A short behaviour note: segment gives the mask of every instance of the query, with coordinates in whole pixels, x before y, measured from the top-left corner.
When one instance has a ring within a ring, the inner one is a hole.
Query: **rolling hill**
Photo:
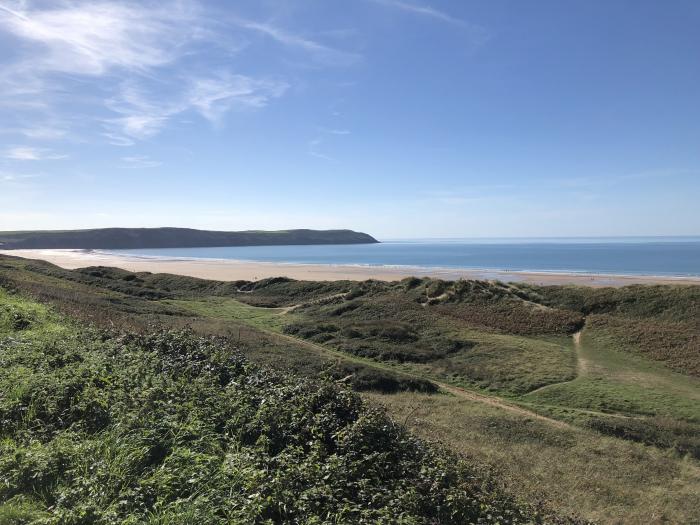
[[[600,524],[696,523],[700,517],[698,330],[700,287],[675,285],[602,288],[409,278],[398,282],[306,281],[278,278],[255,281],[218,281],[101,267],[66,270],[45,262],[0,255],[0,434],[9,448],[0,451],[0,479],[10,480],[0,490],[0,516],[37,513],[37,522],[77,523],[75,509],[141,522],[153,512],[153,523],[176,523],[175,514],[206,523],[225,512],[243,522],[393,522],[388,515],[404,515],[407,523],[565,523],[572,514]],[[311,403],[328,419],[315,428],[321,433],[326,421],[343,423],[326,444],[334,457],[312,455],[320,441],[294,424]],[[352,439],[339,455],[337,437],[349,435],[377,408],[387,415],[370,441]],[[127,403],[138,394],[184,416],[161,424]],[[107,470],[84,471],[77,452],[94,449]],[[404,454],[357,478],[365,457],[385,458],[391,450]],[[354,398],[353,390],[366,406],[346,418],[348,405],[336,401]],[[209,481],[194,493],[189,481],[202,471]],[[103,477],[108,496],[84,492]],[[446,480],[424,498],[422,481]],[[278,472],[280,484],[264,482],[261,472]],[[129,449],[155,453],[132,463]],[[277,490],[292,481],[299,497]],[[155,499],[140,500],[142,486],[148,489]],[[344,486],[366,488],[359,494],[342,490]],[[457,460],[464,465],[454,469],[440,466]],[[53,468],[66,458],[70,469]],[[233,398],[237,412],[224,412]],[[112,452],[128,451],[122,462]],[[254,441],[241,432],[253,428]],[[233,501],[219,499],[233,490]],[[217,378],[229,378],[222,390]],[[464,484],[464,474],[477,485]]]
[[[272,231],[262,231],[256,230],[232,232],[163,227],[164,228],[111,228],[80,230],[0,232],[0,248],[5,249],[122,249],[155,248],[223,247],[238,246],[353,244],[379,243],[373,237],[367,234],[350,230],[317,230],[303,229]]]

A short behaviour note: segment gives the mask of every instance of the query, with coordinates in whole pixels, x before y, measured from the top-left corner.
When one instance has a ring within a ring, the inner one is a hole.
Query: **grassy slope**
[[[187,324],[204,333],[223,333],[242,340],[251,358],[305,375],[325,374],[337,378],[366,374],[407,373],[459,385],[485,388],[535,411],[576,424],[570,430],[488,404],[473,405],[470,399],[409,393],[379,397],[397,418],[408,421],[418,433],[448,443],[452,448],[496,465],[516,490],[531,497],[542,495],[564,511],[578,511],[603,522],[698,521],[698,462],[680,455],[697,453],[697,379],[671,372],[658,362],[641,357],[637,348],[611,346],[611,338],[589,322],[592,315],[650,320],[662,323],[693,323],[684,313],[695,306],[693,288],[663,287],[630,308],[631,291],[617,299],[599,295],[585,304],[578,289],[560,291],[556,302],[540,289],[475,283],[448,283],[416,280],[395,284],[369,283],[306,283],[281,279],[257,283],[219,283],[179,277],[100,270],[69,272],[42,266],[41,272],[29,271],[15,259],[6,275],[22,276],[21,286],[61,305],[71,302],[67,289],[83,303],[88,300],[93,320],[101,323],[100,308],[131,326],[149,320],[176,326]],[[477,343],[435,359],[419,362],[437,336],[440,341],[461,340]],[[371,358],[347,347],[347,332],[358,327],[365,331],[359,339],[373,350]],[[589,320],[580,347],[576,353],[569,336],[585,314]],[[285,326],[311,328],[309,332],[284,335]],[[312,330],[323,324],[336,324],[340,330]],[[65,288],[63,293],[55,292],[59,280]],[[571,445],[570,431],[576,431],[575,446]],[[308,338],[309,344],[295,342],[296,337]],[[388,331],[382,332],[381,320],[386,318]],[[41,285],[36,282],[52,279],[51,286]],[[624,436],[625,441],[600,435]],[[659,450],[635,442],[654,444]]]
[[[616,439],[603,437],[588,428],[602,419],[608,423],[619,415],[633,414],[665,415],[693,422],[697,415],[700,390],[695,379],[674,373],[655,363],[623,352],[597,351],[584,344],[581,353],[593,375],[553,384],[521,399],[526,405],[538,411],[580,424],[578,429],[564,430],[537,420],[451,396],[428,396],[412,393],[381,396],[370,394],[373,399],[386,405],[390,412],[420,435],[449,444],[454,449],[479,461],[497,465],[513,487],[533,498],[553,499],[563,512],[584,512],[587,517],[604,522],[618,520],[631,523],[682,522],[689,520],[700,501],[696,494],[700,486],[700,473],[697,462],[676,458],[660,451]],[[424,365],[393,363],[394,368],[441,380],[452,380]],[[515,337],[480,333],[500,357]],[[258,326],[279,330],[281,311],[270,308],[259,311],[255,316],[257,323],[269,312],[273,321]],[[538,354],[525,348],[527,357],[520,362],[521,369],[508,368],[517,377]],[[652,440],[666,439],[665,446],[683,448],[676,436],[659,435],[658,429]],[[559,351],[566,346],[570,356],[574,356],[573,344],[555,338]],[[668,423],[655,417],[648,422],[652,429]],[[531,343],[548,343],[545,339],[526,340]],[[248,311],[249,307],[238,304],[237,311]],[[606,412],[594,416],[588,411],[602,411]],[[598,427],[611,434],[615,429]],[[471,332],[472,338],[478,339],[479,332]],[[647,375],[639,382],[641,372]]]
[[[369,358],[395,365],[400,369],[465,386],[469,385],[512,394],[520,394],[547,384],[572,379],[575,370],[573,355],[564,335],[576,327],[577,317],[562,311],[550,316],[499,287],[477,282],[478,290],[462,292],[471,298],[469,302],[450,303],[449,291],[427,279],[416,284],[409,281],[396,284],[367,282],[351,289],[349,295],[326,302],[313,302],[295,309],[302,319],[287,326],[288,333],[337,348],[349,354]],[[240,294],[237,299],[249,302],[249,297]]]
[[[612,349],[597,338],[595,331],[585,330],[582,335],[579,353],[580,370],[577,378],[570,382],[554,385],[525,396],[527,400],[566,407],[574,407],[628,415],[657,415],[677,418],[700,423],[700,389],[697,379],[670,371],[661,365],[638,356]]]
[[[549,287],[537,287],[521,285],[523,293],[533,295],[546,305],[573,310],[587,316],[587,324],[594,336],[608,347],[640,355],[659,362],[678,372],[700,377],[700,359],[697,352],[700,347],[700,286],[630,286],[621,288]]]
[[[575,512],[599,523],[626,524],[695,523],[700,520],[700,466],[693,459],[683,459],[656,448],[603,435],[584,428],[562,429],[537,419],[501,410],[489,405],[445,395],[430,396],[416,393],[398,393],[390,396],[368,394],[372,399],[384,405],[395,419],[405,422],[411,431],[429,440],[436,440],[472,460],[492,465],[509,486],[527,498],[545,498],[562,512]]]
[[[0,291],[0,478],[0,523],[35,523],[78,524],[169,523],[394,523],[399,516],[402,523],[540,523],[544,515],[513,500],[492,481],[487,472],[416,440],[382,413],[363,403],[357,396],[333,384],[303,381],[251,365],[224,341],[198,338],[182,333],[159,333],[138,336],[88,332],[40,304]]]

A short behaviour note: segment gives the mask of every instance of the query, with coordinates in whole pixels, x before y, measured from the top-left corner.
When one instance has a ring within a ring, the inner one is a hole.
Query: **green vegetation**
[[[558,308],[565,308],[587,316],[587,325],[595,339],[604,340],[607,347],[632,352],[663,363],[673,370],[700,377],[700,357],[698,353],[700,346],[700,286],[631,286],[619,288],[551,287],[534,287],[520,285],[525,294],[532,294],[545,304]]]
[[[348,230],[312,230],[304,229],[277,231],[253,231],[231,232],[198,230],[183,228],[105,228],[104,229],[74,230],[0,232],[0,248],[9,249],[62,248],[97,249],[161,248],[279,245],[346,244],[373,243],[379,242],[367,234]]]
[[[0,420],[2,424],[0,448],[0,520],[4,523],[279,523],[391,523],[526,523],[545,520],[540,511],[518,503],[500,489],[489,473],[415,439],[381,411],[366,405],[358,396],[330,382],[314,382],[291,377],[251,364],[225,340],[198,337],[186,332],[159,332],[143,335],[78,330],[67,322],[61,335],[56,335],[57,317],[44,306],[3,293],[0,347]]]
[[[283,328],[287,320],[285,308],[264,308],[252,306],[235,300],[223,297],[206,297],[208,298],[185,300],[166,300],[165,303],[189,310],[204,317],[241,321],[250,326],[279,330]]]
[[[488,404],[454,396],[400,393],[390,396],[370,395],[371,399],[382,404],[395,419],[405,422],[411,432],[428,440],[438,440],[470,461],[493,465],[496,473],[504,483],[528,499],[546,498],[562,513],[576,513],[598,523],[629,524],[695,523],[699,521],[700,497],[700,471],[698,461],[677,456],[652,446],[644,446],[640,440],[629,441],[628,437],[585,427],[558,427],[530,416],[497,409]],[[619,418],[605,417],[606,422],[617,422]]]
[[[335,348],[347,354],[395,365],[403,371],[426,376],[464,386],[469,385],[511,393],[524,393],[547,384],[572,379],[575,373],[574,357],[567,339],[561,335],[575,330],[580,320],[579,316],[533,305],[512,294],[507,286],[476,281],[451,283],[441,281],[412,279],[396,283],[369,282],[351,285],[345,294],[332,289],[326,300],[310,299],[294,308],[295,318],[290,320],[285,329],[287,333]],[[236,299],[248,302],[253,295],[238,294]],[[522,332],[531,332],[533,337],[523,337]],[[281,282],[273,285],[279,294]],[[277,298],[273,304],[283,304]]]
[[[163,328],[190,331],[192,336],[219,337],[218,349],[234,345],[254,366],[281,371],[283,377],[311,378],[344,393],[345,385],[361,393],[371,407],[383,404],[390,415],[417,435],[442,444],[465,459],[480,481],[495,482],[530,502],[543,501],[562,516],[576,513],[603,523],[690,523],[700,520],[700,469],[697,437],[700,433],[700,384],[695,372],[700,363],[697,339],[699,287],[675,286],[590,289],[575,287],[544,287],[476,281],[451,282],[415,278],[393,283],[371,281],[305,282],[281,278],[250,282],[218,282],[171,275],[128,272],[109,268],[88,268],[72,272],[38,261],[0,256],[0,287],[13,292],[3,296],[2,329],[30,338],[51,325],[57,339],[65,335],[61,314],[110,332],[142,333],[146,341]],[[13,499],[9,512],[43,512],[45,508],[28,498]],[[21,302],[28,296],[40,302]]]

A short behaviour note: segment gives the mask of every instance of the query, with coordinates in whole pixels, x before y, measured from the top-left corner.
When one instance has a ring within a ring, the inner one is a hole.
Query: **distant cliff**
[[[241,231],[237,232],[211,231],[182,228],[106,228],[102,229],[59,231],[34,231],[0,232],[0,249],[124,249],[157,248],[213,247],[279,245],[366,244],[379,242],[370,235],[350,230],[315,230],[303,229],[272,231]]]

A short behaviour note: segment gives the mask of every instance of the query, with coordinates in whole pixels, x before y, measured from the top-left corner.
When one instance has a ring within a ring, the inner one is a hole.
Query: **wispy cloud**
[[[7,183],[16,183],[39,177],[41,175],[34,173],[17,173],[2,171],[0,171],[0,181]]]
[[[30,61],[20,63],[17,67],[25,67],[34,72],[49,71],[85,75],[102,75],[115,67],[141,71],[170,62],[176,58],[182,43],[192,39],[194,27],[189,24],[195,20],[196,14],[193,3],[175,2],[165,7],[151,8],[133,4],[110,2],[61,2],[58,7],[46,9],[14,9],[0,5],[0,27],[24,41],[37,44]]]
[[[308,142],[308,155],[328,161],[336,162],[338,160],[326,154],[321,151],[322,145],[326,142],[326,138],[330,139],[333,136],[339,137],[343,136],[350,135],[352,131],[345,129],[324,128],[322,126],[319,130],[320,135],[312,139]]]
[[[107,101],[107,107],[119,116],[102,120],[105,130],[103,134],[112,144],[125,146],[132,145],[134,141],[149,138],[159,133],[171,120],[174,116],[191,110],[213,123],[219,123],[223,116],[230,111],[265,107],[272,99],[282,96],[288,87],[285,82],[262,79],[257,79],[247,76],[222,72],[216,75],[190,77],[181,81],[182,90],[166,97],[161,96],[158,98],[147,90],[141,88],[134,82],[126,82],[121,85],[119,95]]]
[[[280,97],[288,89],[288,84],[284,82],[256,79],[246,76],[223,73],[215,77],[203,77],[192,79],[185,103],[193,107],[204,117],[211,121],[218,121],[222,115],[232,109],[261,108],[267,105],[272,98]]]
[[[258,109],[284,94],[288,87],[286,82],[230,72],[230,59],[240,49],[217,21],[193,0],[177,0],[164,5],[159,3],[66,1],[47,5],[29,2],[17,2],[14,7],[0,4],[0,30],[21,42],[11,60],[0,71],[0,104],[18,111],[32,111],[32,119],[42,113],[60,112],[62,106],[77,105],[84,114],[83,122],[91,121],[102,127],[102,136],[112,145],[129,146],[160,133],[180,112],[193,111],[212,123],[219,123],[226,113],[239,109]],[[228,63],[217,72],[204,74],[191,57],[205,49],[219,51]],[[66,129],[35,126],[8,130],[34,140],[56,140],[66,137]],[[315,53],[332,55],[333,50],[299,38],[290,33],[276,32],[272,27],[264,26],[278,38],[295,45],[307,46]],[[74,91],[81,93],[80,97],[70,94]]]
[[[44,140],[53,140],[61,138],[67,134],[67,130],[56,126],[46,125],[38,125],[36,126],[21,128],[18,132],[29,139]]]
[[[352,65],[362,60],[362,55],[358,53],[334,48],[315,41],[287,31],[279,27],[267,23],[263,23],[239,19],[234,19],[235,23],[244,28],[264,35],[286,46],[300,49],[310,53],[314,60],[325,65],[346,66]]]
[[[350,135],[351,131],[350,130],[342,129],[337,129],[321,128],[321,131],[328,134],[335,135]]]
[[[3,134],[20,135],[28,139],[37,140],[55,140],[64,137],[68,132],[66,128],[55,125],[45,124],[47,125],[38,124],[31,126],[23,126],[19,125],[0,128],[0,133]]]
[[[320,147],[323,143],[323,139],[319,137],[313,139],[308,142],[308,154],[311,156],[328,161],[336,162],[338,161],[334,158],[321,152]]]
[[[10,160],[27,161],[50,160],[66,159],[68,155],[54,153],[50,150],[42,148],[37,148],[25,146],[16,146],[8,149],[3,152],[3,157]]]
[[[134,141],[148,138],[160,132],[171,116],[181,111],[178,103],[172,101],[167,97],[155,98],[145,90],[139,87],[136,82],[129,80],[121,83],[118,89],[119,93],[105,102],[107,107],[112,113],[120,116],[106,118],[102,121],[105,128],[104,136],[112,143],[116,145],[132,145]]]
[[[373,2],[390,7],[397,8],[410,13],[428,17],[448,23],[463,26],[469,25],[464,21],[432,7],[406,2],[402,0],[372,0]]]
[[[406,13],[431,19],[436,21],[454,26],[465,32],[469,38],[469,47],[472,51],[484,45],[490,38],[489,31],[480,25],[473,23],[427,5],[420,4],[409,2],[402,0],[369,0],[372,2],[386,7],[400,10]]]
[[[162,161],[152,160],[149,156],[143,155],[136,155],[134,156],[126,156],[121,158],[123,165],[120,167],[127,168],[142,169],[158,167],[162,165]]]

